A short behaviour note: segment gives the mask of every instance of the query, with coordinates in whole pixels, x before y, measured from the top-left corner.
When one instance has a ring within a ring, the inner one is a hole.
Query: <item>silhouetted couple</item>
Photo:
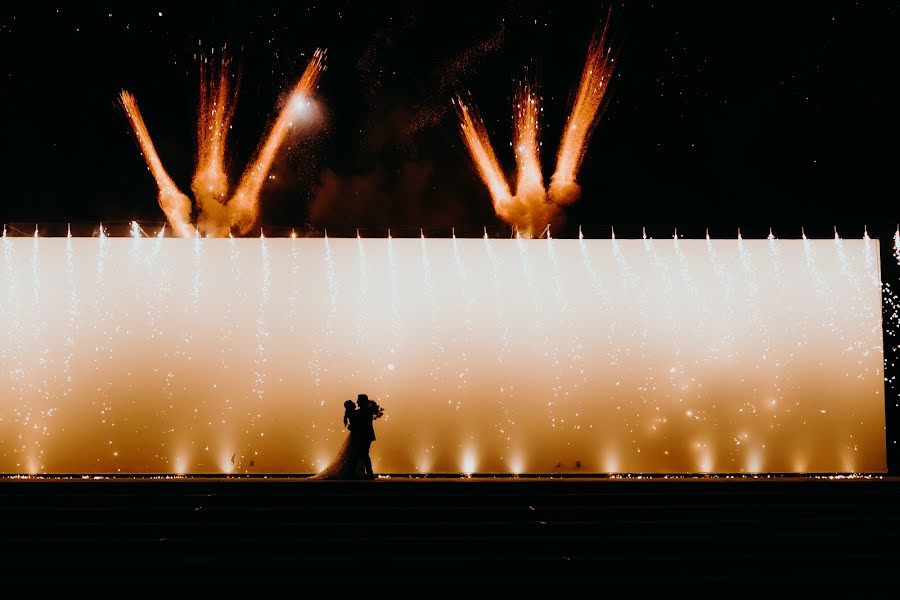
[[[359,394],[356,403],[351,400],[344,401],[345,410],[343,422],[349,433],[331,464],[312,478],[317,479],[374,479],[374,473],[369,453],[371,444],[375,439],[373,422],[383,415],[383,409],[365,394]]]

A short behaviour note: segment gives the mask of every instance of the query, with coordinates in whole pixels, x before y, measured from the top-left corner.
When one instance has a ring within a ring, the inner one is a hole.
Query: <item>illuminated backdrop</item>
[[[384,473],[873,472],[886,470],[883,364],[878,241],[870,240],[808,240],[224,239],[100,238],[3,238],[0,260],[0,472],[14,473],[311,473],[323,467],[342,442],[342,402],[364,391],[386,407],[371,451],[376,471]]]

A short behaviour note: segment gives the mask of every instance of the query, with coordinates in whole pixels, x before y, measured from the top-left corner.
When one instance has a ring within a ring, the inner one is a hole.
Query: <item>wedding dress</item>
[[[309,477],[311,479],[335,479],[339,480],[348,479],[363,479],[363,471],[361,462],[355,454],[351,442],[351,434],[348,434],[345,438],[336,455],[330,464],[318,473]]]

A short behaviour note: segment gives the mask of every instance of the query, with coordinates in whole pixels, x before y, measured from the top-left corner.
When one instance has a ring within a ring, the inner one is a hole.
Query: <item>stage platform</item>
[[[374,481],[311,481],[298,477],[91,478],[0,477],[0,573],[5,579],[97,583],[199,583],[209,586],[334,583],[336,591],[355,583],[376,590],[411,584],[430,594],[449,584],[498,585],[513,589],[624,585],[704,586],[728,583],[728,587],[703,588],[728,596],[749,584],[877,590],[900,580],[900,480],[895,477],[629,477],[623,478],[525,477],[382,477]]]

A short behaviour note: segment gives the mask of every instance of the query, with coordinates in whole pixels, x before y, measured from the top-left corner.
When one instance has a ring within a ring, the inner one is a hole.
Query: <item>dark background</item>
[[[503,166],[511,171],[511,105],[514,82],[528,72],[540,81],[544,110],[542,137],[546,180],[551,174],[561,130],[576,89],[590,36],[611,13],[610,30],[618,60],[606,107],[578,176],[584,193],[554,235],[608,237],[612,225],[620,237],[671,236],[675,227],[686,237],[735,237],[739,226],[744,237],[798,238],[803,227],[809,237],[861,237],[864,228],[881,240],[883,280],[898,281],[889,241],[896,227],[895,184],[900,118],[896,84],[900,62],[900,7],[897,3],[745,2],[422,2],[165,3],[97,3],[0,9],[0,133],[0,218],[14,232],[30,233],[36,224],[51,236],[67,221],[89,232],[99,223],[164,222],[155,189],[116,97],[123,87],[135,93],[163,163],[180,187],[188,192],[194,158],[199,53],[227,47],[240,73],[240,88],[230,141],[230,175],[235,182],[285,95],[317,46],[328,51],[319,93],[325,116],[317,129],[291,138],[262,194],[262,226],[274,230],[295,227],[305,234],[363,234],[427,235],[480,235],[484,226],[495,235],[509,236],[509,228],[499,221],[462,145],[450,99],[456,92],[472,92]],[[896,471],[897,393],[893,384],[895,318],[888,308],[885,319],[889,460]]]

